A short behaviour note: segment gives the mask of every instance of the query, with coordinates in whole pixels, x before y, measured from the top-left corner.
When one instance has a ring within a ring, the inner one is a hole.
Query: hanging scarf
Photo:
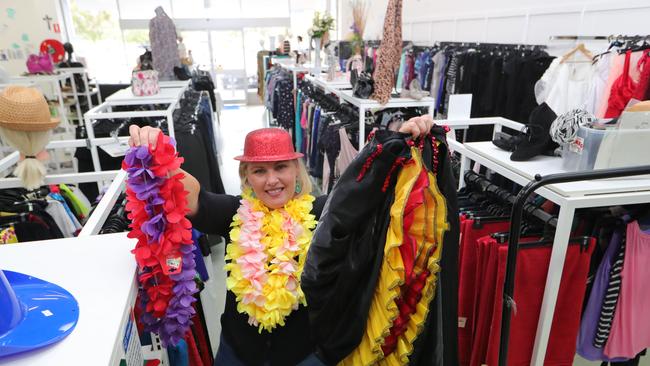
[[[231,242],[228,246],[225,259],[231,261],[224,266],[228,274],[225,286],[236,295],[238,312],[248,314],[250,325],[257,326],[260,333],[264,330],[271,332],[277,325],[284,326],[286,317],[301,304],[306,306],[305,298],[299,283],[307,252],[312,236],[312,230],[316,225],[315,216],[311,214],[314,197],[310,195],[302,195],[289,201],[282,209],[269,209],[260,200],[253,197],[251,189],[242,193],[241,205],[233,219],[230,235]]]

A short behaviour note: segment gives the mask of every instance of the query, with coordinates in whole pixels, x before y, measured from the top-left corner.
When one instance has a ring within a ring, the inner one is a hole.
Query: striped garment
[[[621,273],[623,268],[626,243],[623,237],[619,251],[610,271],[610,275],[606,293],[604,297],[598,322],[596,334],[594,340],[594,347],[602,349],[608,340],[621,288]]]

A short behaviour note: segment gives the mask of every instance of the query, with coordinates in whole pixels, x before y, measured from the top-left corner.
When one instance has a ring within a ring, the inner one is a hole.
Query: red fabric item
[[[208,366],[213,364],[213,356],[212,351],[209,345],[209,337],[205,328],[204,327],[205,322],[200,315],[199,316],[200,312],[197,308],[198,306],[196,301],[193,305],[195,309],[196,313],[192,319],[192,324],[191,328],[193,329],[198,346],[204,365],[208,365]],[[199,294],[194,295],[199,297]]]
[[[639,81],[635,90],[633,94],[633,98],[641,101],[649,99],[650,75],[650,52],[646,51],[643,51],[643,56],[639,60],[637,66],[640,71],[640,76]]]
[[[161,361],[157,359],[153,359],[155,360],[146,360],[145,362],[145,366],[156,366],[160,365]]]
[[[465,215],[461,214],[459,217],[460,228],[459,231],[459,246],[463,241],[463,239],[465,227],[465,222],[467,219]],[[459,266],[461,262],[462,264],[462,250],[459,250],[458,256]]]
[[[490,236],[486,236],[477,240],[478,247],[477,256],[477,260],[478,266],[475,278],[475,295],[473,315],[473,334],[471,344],[471,350],[470,365],[475,366],[483,365],[486,357],[488,345],[488,338],[490,334],[494,308],[494,303],[499,300],[495,298],[496,292],[501,293],[503,284],[501,282],[500,288],[497,288],[498,254],[498,246],[507,246],[507,244],[498,244],[497,241]],[[531,238],[521,238],[522,242],[539,240],[532,236]]]
[[[492,310],[495,299],[496,288],[497,266],[496,240],[489,236],[481,238],[478,242],[480,247],[482,247],[479,251],[479,259],[481,262],[482,271],[477,273],[476,287],[478,290],[478,296],[476,297],[474,315],[475,316],[474,329],[470,361],[470,365],[475,366],[479,366],[483,364],[488,344],[487,339],[489,335],[492,316]]]
[[[190,366],[204,366],[202,361],[193,335],[191,331],[192,330],[188,330],[184,338],[187,344],[188,349],[189,363]]]
[[[627,51],[625,57],[623,73],[617,79],[612,86],[610,96],[608,102],[608,108],[605,114],[604,118],[614,118],[619,117],[632,97],[637,87],[636,83],[632,79],[629,74],[630,68],[631,51]]]
[[[514,297],[517,311],[512,316],[509,340],[507,366],[526,366],[530,364],[543,296],[552,247],[548,246],[527,248],[524,244],[518,252]],[[572,366],[575,353],[577,335],[579,330],[581,309],[583,303],[591,255],[595,247],[595,240],[592,238],[586,251],[579,245],[569,245],[568,248],[546,354],[545,365]],[[498,282],[497,286],[499,295],[495,297],[491,330],[488,339],[488,349],[486,363],[490,365],[498,365],[498,359],[502,303],[502,289],[505,278],[505,268],[507,256],[507,247],[503,246],[498,249]]]
[[[469,365],[471,354],[472,337],[474,330],[474,321],[475,289],[480,282],[476,282],[479,264],[478,259],[478,239],[497,232],[507,231],[509,227],[509,221],[483,223],[479,226],[475,228],[473,219],[467,219],[461,223],[461,235],[459,257],[460,257],[459,266],[458,331],[458,341],[459,363],[462,366]]]

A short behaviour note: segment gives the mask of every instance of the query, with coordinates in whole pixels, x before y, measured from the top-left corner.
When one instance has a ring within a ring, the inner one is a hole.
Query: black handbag
[[[371,75],[365,72],[357,73],[357,71],[353,69],[351,77],[351,82],[353,86],[353,95],[358,98],[367,99],[373,94],[374,90],[374,81],[371,76]]]

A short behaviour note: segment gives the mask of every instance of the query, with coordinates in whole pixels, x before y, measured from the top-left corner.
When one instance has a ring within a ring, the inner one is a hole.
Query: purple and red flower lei
[[[141,319],[147,330],[158,334],[164,346],[177,344],[185,335],[191,325],[191,319],[195,313],[193,304],[196,300],[193,295],[199,291],[195,282],[195,266],[191,224],[185,216],[187,212],[187,194],[181,181],[183,173],[175,174],[184,160],[176,152],[174,140],[160,133],[155,148],[140,146],[129,149],[122,164],[122,168],[128,172],[127,187],[127,205],[128,217],[131,221],[128,237],[138,239],[137,243],[133,251],[138,267],[142,313]]]

